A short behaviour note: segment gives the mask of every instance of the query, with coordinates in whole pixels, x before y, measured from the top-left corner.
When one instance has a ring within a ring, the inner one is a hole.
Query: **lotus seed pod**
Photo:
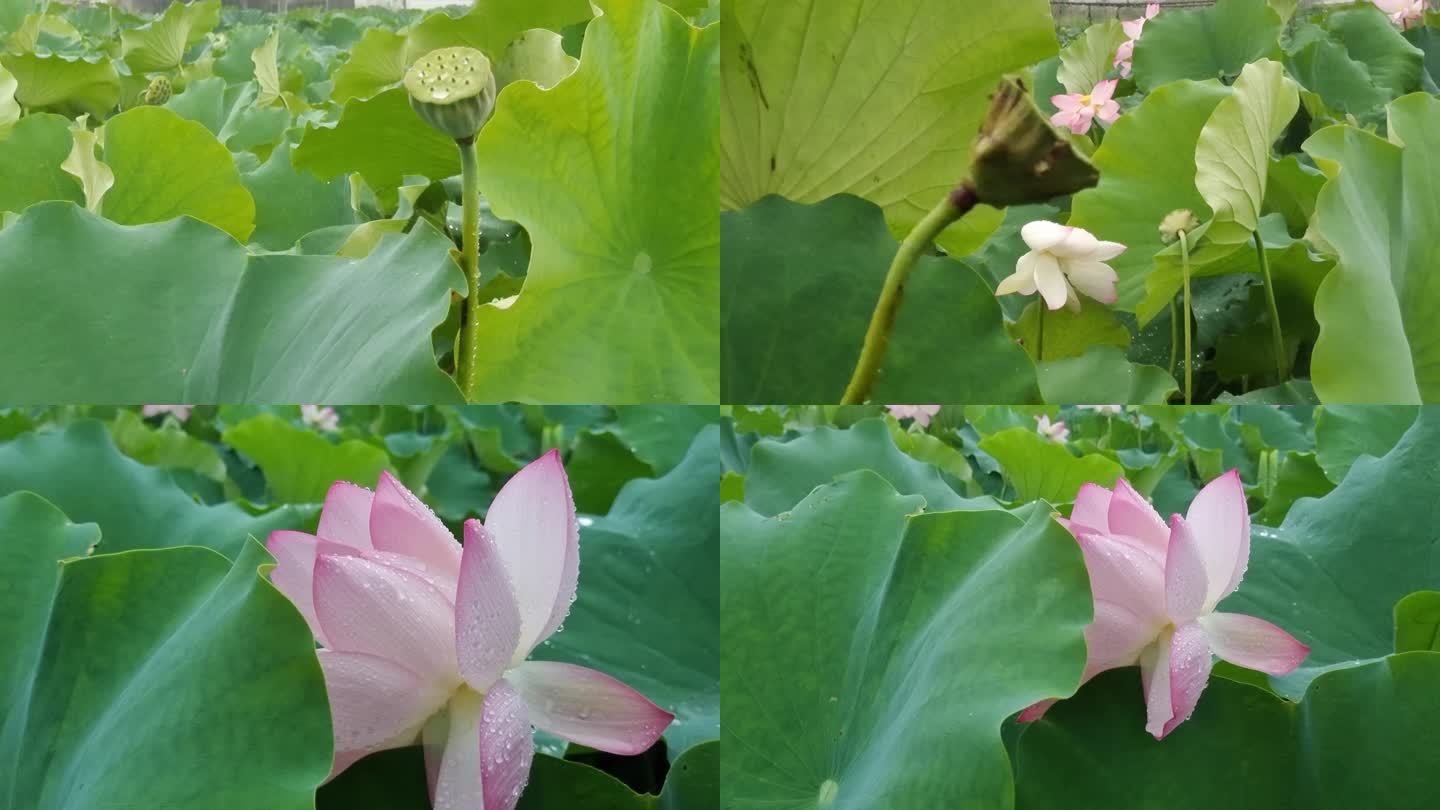
[[[172,97],[172,84],[166,76],[156,76],[142,93],[141,100],[144,105],[163,105]]]
[[[1162,221],[1159,227],[1159,231],[1164,242],[1168,244],[1178,241],[1178,236],[1181,231],[1189,233],[1200,227],[1200,222],[1193,212],[1187,209],[1178,209],[1167,215]]]
[[[423,120],[455,140],[465,142],[473,138],[493,112],[497,90],[489,59],[479,51],[468,47],[450,47],[429,52],[414,63],[406,73],[404,83],[410,95],[411,105]]]
[[[992,97],[990,109],[972,148],[971,180],[981,202],[996,207],[1041,202],[1093,186],[1098,182],[1098,172],[1088,160],[1077,152],[1067,136],[1055,129],[1035,105],[1022,83],[1013,79],[1004,79]]]

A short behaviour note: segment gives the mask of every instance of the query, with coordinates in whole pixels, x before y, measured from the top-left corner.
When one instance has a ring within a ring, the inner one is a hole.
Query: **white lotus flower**
[[[1426,11],[1426,0],[1373,0],[1374,4],[1390,17],[1391,21],[1398,27],[1402,29],[1408,29],[1416,24],[1423,24]]]
[[[1001,282],[996,291],[997,295],[1017,294],[1030,295],[1039,292],[1049,309],[1056,310],[1066,306],[1075,311],[1081,309],[1077,290],[1102,303],[1114,304],[1118,297],[1117,287],[1118,275],[1106,262],[1128,249],[1120,243],[1101,241],[1085,229],[1044,221],[1034,221],[1022,227],[1022,237],[1031,250],[1018,260],[1015,273]]]

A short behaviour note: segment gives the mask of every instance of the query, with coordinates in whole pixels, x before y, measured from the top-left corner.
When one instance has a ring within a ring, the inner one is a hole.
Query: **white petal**
[[[1110,266],[1100,262],[1080,260],[1068,260],[1063,266],[1066,275],[1075,288],[1097,301],[1107,304],[1114,304],[1118,297],[1117,283],[1118,275]]]
[[[1032,250],[1044,252],[1065,240],[1069,234],[1070,228],[1053,222],[1041,220],[1031,222],[1022,227],[1021,234],[1022,238]]]
[[[1053,256],[1043,253],[1036,253],[1034,263],[1034,276],[1037,288],[1043,297],[1048,308],[1052,310],[1057,310],[1065,306],[1070,296],[1069,287],[1057,261]]]

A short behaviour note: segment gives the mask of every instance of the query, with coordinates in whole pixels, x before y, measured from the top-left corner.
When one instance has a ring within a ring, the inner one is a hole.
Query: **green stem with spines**
[[[979,202],[976,190],[967,182],[948,194],[914,227],[902,243],[887,273],[880,297],[873,313],[860,356],[842,400],[842,404],[862,404],[867,401],[881,369],[903,297],[904,288],[918,260],[946,228],[963,217]]]
[[[474,138],[457,142],[460,153],[462,172],[462,245],[463,267],[467,282],[467,293],[461,331],[457,369],[459,385],[466,400],[473,401],[478,378],[479,351],[478,328],[480,305],[480,277],[478,260],[479,224],[479,188],[478,161]]]

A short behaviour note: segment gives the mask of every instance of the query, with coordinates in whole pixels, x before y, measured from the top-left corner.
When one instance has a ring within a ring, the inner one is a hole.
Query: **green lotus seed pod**
[[[163,76],[154,77],[142,94],[141,99],[142,104],[149,105],[163,105],[171,98],[173,89],[170,80]]]
[[[493,112],[497,88],[489,60],[480,51],[466,47],[450,47],[429,52],[414,63],[406,73],[404,84],[410,95],[411,105],[424,121],[455,140],[464,142],[473,138]]]

